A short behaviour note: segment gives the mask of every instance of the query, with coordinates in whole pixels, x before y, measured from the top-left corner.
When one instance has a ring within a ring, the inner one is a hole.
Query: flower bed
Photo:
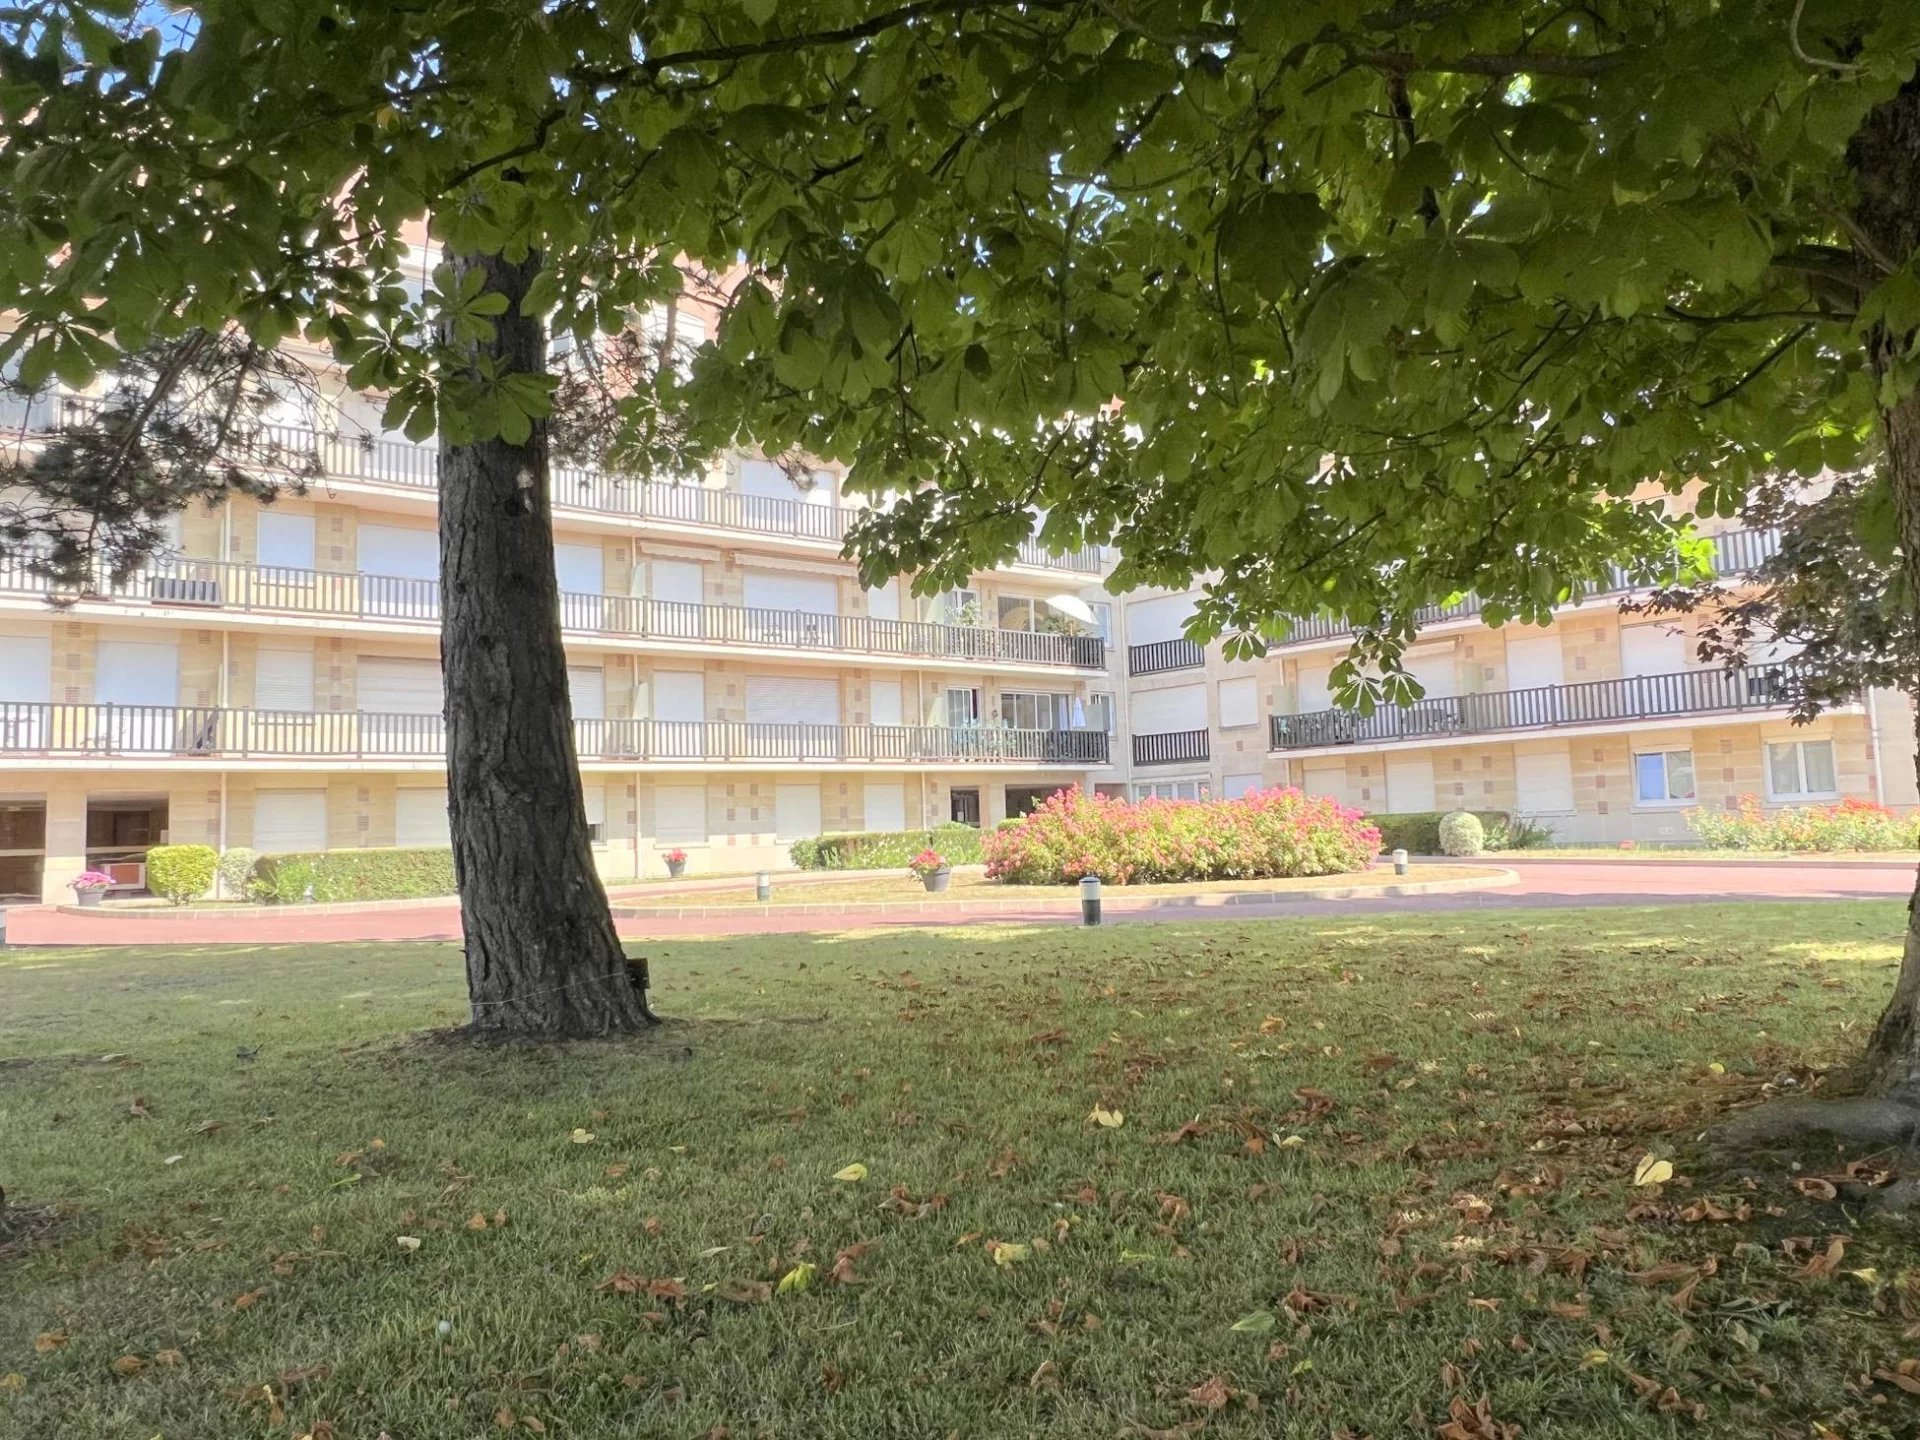
[[[1766,811],[1756,796],[1741,796],[1736,812],[1690,809],[1685,817],[1706,846],[1714,848],[1807,852],[1907,850],[1916,847],[1916,822],[1869,800],[1847,799],[1833,804]]]
[[[1155,883],[1326,875],[1366,870],[1379,850],[1380,832],[1360,813],[1327,798],[1278,787],[1231,800],[1129,802],[1069,789],[1049,798],[1024,819],[982,837],[988,877],[1016,884],[1067,884],[1092,874],[1114,884]]]

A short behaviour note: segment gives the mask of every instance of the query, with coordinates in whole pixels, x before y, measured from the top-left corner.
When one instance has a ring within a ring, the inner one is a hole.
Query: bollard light
[[[303,896],[304,903],[309,904],[314,903],[315,897],[314,886],[310,883],[305,886]]]
[[[1408,852],[1404,849],[1395,849],[1392,853],[1392,860],[1396,876],[1404,876],[1408,873],[1409,865]]]
[[[755,879],[756,897],[757,901],[764,903],[770,900],[772,884],[770,872],[762,870],[756,873]]]
[[[1085,926],[1096,926],[1101,923],[1102,893],[1101,879],[1097,876],[1090,875],[1082,878],[1079,882],[1083,920]]]

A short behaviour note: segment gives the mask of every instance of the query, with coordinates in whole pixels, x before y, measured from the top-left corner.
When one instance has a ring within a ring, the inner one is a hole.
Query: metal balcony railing
[[[560,597],[563,628],[568,632],[717,646],[747,646],[1104,670],[1106,649],[1101,638],[769,609],[670,602],[636,597],[565,592]],[[33,570],[26,555],[0,556],[0,592],[43,596],[56,601],[97,598],[259,613],[300,614],[346,619],[437,623],[440,614],[438,581],[168,557],[119,582],[103,574],[86,588],[55,587]]]
[[[1383,706],[1366,717],[1349,711],[1329,710],[1271,717],[1271,746],[1276,750],[1476,735],[1679,716],[1776,709],[1787,704],[1783,665],[1691,671],[1421,700],[1406,706]]]
[[[217,707],[0,702],[0,755],[58,758],[201,758],[213,761],[304,758],[318,760],[434,759],[445,755],[445,723],[438,714],[268,711]],[[976,727],[874,726],[576,719],[576,752],[584,760],[642,763],[654,761],[1057,765],[1105,765],[1108,761],[1108,736],[1097,731],[1047,731]]]
[[[1204,729],[1190,731],[1141,734],[1132,736],[1133,764],[1143,766],[1206,761],[1210,756],[1209,730]]]
[[[1733,577],[1752,569],[1779,550],[1780,534],[1776,528],[1734,530],[1711,537],[1714,548],[1713,568],[1716,576]],[[1326,640],[1351,634],[1353,627],[1347,621],[1324,616],[1295,617],[1285,644]],[[1470,593],[1452,604],[1422,607],[1414,617],[1420,627],[1477,616],[1483,606],[1478,596]],[[1622,567],[1612,567],[1606,582],[1587,592],[1584,598],[1647,588],[1647,581],[1636,579]]]
[[[766,535],[842,543],[863,507],[752,495],[695,484],[662,484],[582,466],[556,463],[550,477],[553,504],[600,513]],[[371,437],[354,437],[297,426],[263,426],[262,441],[285,453],[314,455],[326,477],[434,492],[439,482],[438,446]],[[48,431],[89,419],[102,405],[97,397],[58,395],[15,406],[10,425]],[[1086,547],[1063,556],[1051,556],[1036,538],[1021,543],[1018,564],[1098,576],[1106,558],[1101,547]]]
[[[1203,647],[1185,638],[1128,646],[1128,673],[1132,676],[1141,676],[1203,666],[1205,662],[1205,652]]]

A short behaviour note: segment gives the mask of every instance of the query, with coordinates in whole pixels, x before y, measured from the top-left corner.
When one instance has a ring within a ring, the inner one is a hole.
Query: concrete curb
[[[996,916],[1079,914],[1079,898],[1073,890],[1057,893],[1050,891],[1027,897],[960,897],[945,901],[898,901],[796,904],[771,903],[716,906],[613,906],[614,919],[715,919],[744,916],[859,916],[865,919],[905,916],[949,915],[959,920]],[[1122,886],[1106,892],[1105,907],[1109,913],[1128,914],[1378,897],[1395,898],[1497,888],[1521,883],[1518,873],[1503,867],[1487,867],[1484,874],[1437,880],[1374,885],[1330,885],[1291,890],[1255,890],[1126,897]]]

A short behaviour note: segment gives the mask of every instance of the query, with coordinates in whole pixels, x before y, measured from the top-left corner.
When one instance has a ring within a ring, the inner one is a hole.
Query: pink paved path
[[[1519,873],[1520,884],[1465,893],[1195,907],[1158,905],[1108,892],[1106,917],[1116,923],[1257,919],[1283,916],[1496,910],[1577,905],[1661,904],[1740,900],[1903,899],[1913,891],[1913,865],[1852,862],[1503,861],[1499,863]],[[280,944],[458,939],[458,906],[450,899],[358,909],[271,908],[184,913],[105,919],[68,914],[48,907],[19,907],[7,912],[7,941],[14,945]],[[1057,907],[970,906],[961,902],[937,914],[866,907],[838,914],[761,912],[745,906],[737,914],[620,920],[620,932],[628,938],[835,931],[884,925],[946,926],[983,923],[1076,924],[1077,913]],[[667,896],[655,891],[648,900],[671,904]]]

